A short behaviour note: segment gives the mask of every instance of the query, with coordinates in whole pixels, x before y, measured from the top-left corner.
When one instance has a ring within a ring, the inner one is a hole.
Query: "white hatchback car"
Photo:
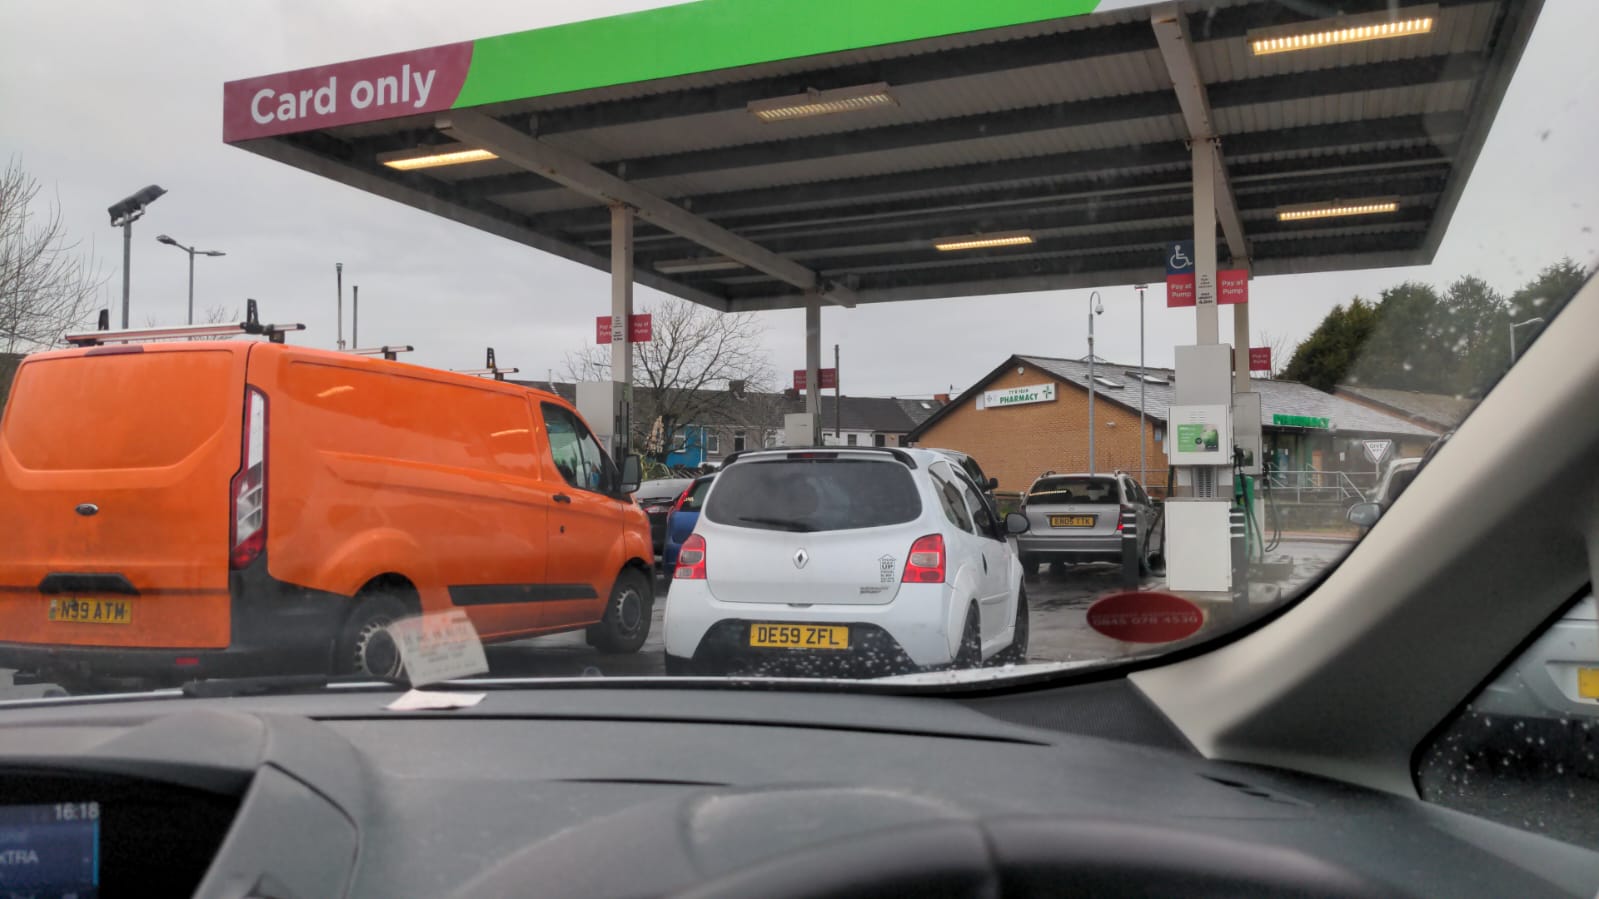
[[[1019,561],[1011,537],[1026,530],[1026,518],[1015,513],[1002,522],[961,468],[942,454],[924,449],[820,448],[749,451],[728,458],[706,498],[696,529],[681,550],[664,619],[667,673],[681,674],[761,673],[851,676],[879,676],[945,667],[965,668],[1026,661],[1028,614]]]

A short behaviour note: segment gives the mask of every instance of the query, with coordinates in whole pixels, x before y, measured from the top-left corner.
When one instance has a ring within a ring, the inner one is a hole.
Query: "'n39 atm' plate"
[[[47,620],[79,623],[128,625],[131,620],[131,601],[122,599],[62,598],[50,599]]]
[[[849,646],[849,628],[845,626],[829,626],[763,623],[750,624],[749,643],[750,647],[831,650],[847,650]]]

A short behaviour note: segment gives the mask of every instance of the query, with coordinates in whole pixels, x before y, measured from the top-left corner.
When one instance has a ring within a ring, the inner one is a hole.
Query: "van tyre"
[[[982,667],[980,617],[976,605],[970,605],[968,609],[959,647],[952,666],[956,669],[974,669]]]
[[[398,647],[386,628],[390,625],[411,615],[407,606],[397,598],[383,594],[367,595],[360,600],[341,631],[335,651],[334,673],[372,676],[386,679],[401,677],[403,668]]]
[[[641,573],[629,567],[617,577],[601,621],[588,628],[586,635],[589,644],[602,653],[613,654],[635,653],[641,648],[648,636],[651,623],[653,596],[650,585]]]
[[[1030,635],[1030,619],[1028,602],[1025,587],[1019,587],[1018,592],[1012,644],[994,655],[989,663],[995,666],[1011,664],[1024,664],[1027,659]]]

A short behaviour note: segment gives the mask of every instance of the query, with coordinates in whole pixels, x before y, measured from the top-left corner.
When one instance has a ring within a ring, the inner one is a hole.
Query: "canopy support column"
[[[633,312],[634,224],[632,210],[620,202],[610,205],[612,238],[611,249],[611,370],[615,400],[614,408],[617,421],[613,433],[613,451],[618,459],[626,455],[630,441],[630,421],[632,401],[633,359],[631,336],[631,320]]]

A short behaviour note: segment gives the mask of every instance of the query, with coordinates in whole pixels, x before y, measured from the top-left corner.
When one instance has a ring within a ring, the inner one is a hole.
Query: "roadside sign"
[[[1277,413],[1272,415],[1272,422],[1273,426],[1323,429],[1331,429],[1331,424],[1329,418],[1284,414]]]
[[[648,313],[633,314],[629,319],[630,331],[625,331],[617,324],[612,322],[612,316],[599,316],[596,320],[596,343],[603,345],[626,340],[632,343],[650,342],[653,336],[652,327],[652,315]]]
[[[1362,441],[1365,457],[1374,464],[1381,464],[1388,455],[1392,448],[1392,441],[1387,439],[1367,440]]]
[[[1171,248],[1167,255],[1166,264],[1166,273],[1168,277],[1175,274],[1193,274],[1195,265],[1194,260],[1194,241],[1190,240],[1172,242]]]
[[[1250,347],[1249,352],[1249,371],[1271,371],[1271,347],[1267,347]]]
[[[1218,270],[1214,282],[1199,278],[1203,283],[1197,283],[1191,268],[1187,274],[1167,275],[1167,308],[1178,308],[1217,304],[1226,305],[1248,303],[1248,291],[1249,273],[1247,269]]]
[[[823,389],[837,389],[837,368],[832,368],[819,369],[819,386]],[[807,389],[806,369],[794,370],[794,389],[802,391]]]
[[[1139,643],[1166,643],[1183,639],[1196,633],[1203,625],[1204,613],[1198,605],[1180,596],[1154,591],[1114,593],[1091,604],[1086,616],[1089,626],[1100,633],[1117,640]]]
[[[1218,271],[1217,276],[1219,292],[1218,300],[1219,304],[1242,304],[1248,302],[1248,292],[1249,274],[1247,269],[1231,269]]]
[[[1055,401],[1056,397],[1056,386],[1052,383],[1015,387],[997,391],[988,391],[983,394],[982,409],[990,409],[1008,406]]]

